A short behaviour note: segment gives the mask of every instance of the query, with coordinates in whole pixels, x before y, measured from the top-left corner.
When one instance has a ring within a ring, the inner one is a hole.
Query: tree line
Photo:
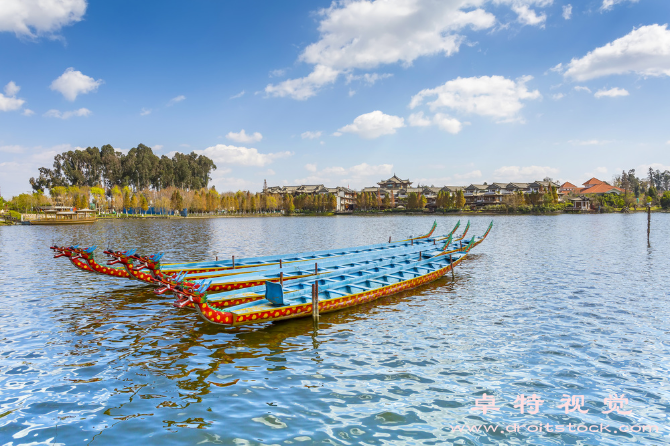
[[[212,160],[205,156],[193,152],[189,154],[175,153],[171,159],[165,155],[159,157],[155,155],[150,147],[140,144],[132,149],[125,155],[108,144],[101,147],[89,147],[83,150],[69,150],[55,156],[52,168],[40,167],[38,177],[29,180],[33,190],[42,192],[58,187],[101,187],[110,190],[114,187],[129,187],[135,190],[153,189],[160,190],[169,187],[176,187],[187,190],[197,190],[207,187],[211,179],[210,174],[216,167]]]

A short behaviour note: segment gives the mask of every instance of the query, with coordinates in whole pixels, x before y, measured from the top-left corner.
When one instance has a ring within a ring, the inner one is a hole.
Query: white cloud
[[[285,75],[286,71],[285,69],[277,69],[270,71],[269,76],[270,77],[281,77]]]
[[[8,96],[12,97],[17,95],[20,90],[20,87],[15,84],[15,82],[11,81],[4,87],[5,94]]]
[[[348,168],[338,166],[330,167],[317,171],[316,164],[309,164],[304,167],[312,173],[308,177],[293,180],[295,184],[315,184],[338,185],[348,185],[348,187],[365,187],[371,181],[377,182],[380,176],[387,176],[392,174],[394,165],[388,164],[371,165],[366,163],[362,163]]]
[[[432,121],[424,116],[424,113],[422,111],[415,113],[411,114],[408,118],[409,125],[412,126],[424,127],[432,125]]]
[[[234,99],[242,97],[245,93],[245,90],[243,90],[237,94],[234,95],[229,98],[230,99]]]
[[[591,91],[588,87],[584,86],[575,86],[574,89],[576,91],[585,91],[589,93],[591,93]]]
[[[22,115],[27,116],[31,116],[35,114],[35,112],[33,110],[29,109],[24,109],[24,112],[23,110]]]
[[[482,172],[479,170],[473,170],[473,171],[463,174],[456,174],[454,175],[454,179],[459,180],[470,180],[477,179],[482,177]]]
[[[320,88],[328,84],[335,82],[339,74],[339,72],[329,67],[322,65],[317,65],[309,75],[303,78],[291,79],[282,82],[276,85],[270,84],[266,86],[265,91],[268,95],[276,97],[284,97],[288,96],[294,99],[300,100],[304,100],[315,95]]]
[[[337,137],[342,136],[342,133],[338,131],[335,132],[331,135]]]
[[[602,89],[597,91],[594,95],[595,98],[608,97],[628,96],[630,94],[627,90],[614,87],[608,90]]]
[[[151,114],[152,112],[152,110],[150,109],[142,108],[140,114],[141,116],[145,116]]]
[[[263,137],[261,133],[256,132],[248,136],[243,128],[239,133],[229,132],[226,136],[226,138],[235,142],[240,143],[246,143],[257,142],[261,141]]]
[[[16,98],[16,94],[20,91],[20,87],[19,87],[11,80],[4,88],[6,96],[0,93],[0,111],[10,111],[17,110],[21,108],[25,102],[25,100],[18,98]]]
[[[640,0],[603,0],[602,5],[600,9],[603,11],[611,10],[614,5],[617,4],[622,3],[626,1],[629,1],[633,3],[636,3]]]
[[[533,181],[542,179],[546,177],[554,177],[558,175],[559,169],[546,166],[504,166],[495,170],[493,174],[493,179],[500,181]]]
[[[525,25],[537,26],[544,27],[546,20],[546,14],[542,12],[539,16],[534,10],[529,8],[528,5],[522,4],[512,4],[512,10],[517,13],[519,22]]]
[[[603,145],[608,144],[614,142],[611,140],[604,140],[593,139],[589,140],[570,140],[567,142],[573,145],[580,145],[582,146],[587,145]]]
[[[593,171],[584,173],[583,176],[587,178],[588,179],[593,178],[602,177],[608,173],[608,168],[606,167],[596,167]]]
[[[306,131],[301,134],[301,138],[304,139],[314,139],[318,138],[322,135],[322,131]]]
[[[369,85],[373,85],[379,80],[385,79],[393,76],[393,74],[387,73],[380,74],[376,73],[365,73],[361,75],[346,74],[346,84],[348,84],[355,80],[361,80]]]
[[[180,95],[169,100],[165,107],[169,107],[181,102],[187,98],[183,95]]]
[[[75,71],[73,67],[68,67],[62,75],[53,81],[50,86],[51,90],[60,92],[67,100],[74,101],[79,94],[86,94],[97,90],[98,88],[104,81],[101,79],[96,80],[89,76],[85,75],[80,71]]]
[[[481,9],[470,9],[475,5],[483,2],[459,0],[435,2],[423,0],[390,0],[377,2],[359,1],[335,3],[320,12],[323,18],[319,25],[320,40],[308,46],[299,59],[310,64],[328,66],[338,70],[354,69],[371,69],[380,65],[401,62],[407,66],[420,56],[443,53],[448,56],[457,51],[464,39],[455,32],[468,27],[478,30],[490,28],[495,24],[495,16]]]
[[[56,118],[63,119],[68,119],[72,117],[87,117],[92,113],[89,109],[85,108],[81,108],[79,109],[70,111],[62,112],[56,109],[52,109],[46,112],[43,116]]]
[[[670,140],[669,140],[665,143],[668,145],[670,145]]]
[[[298,59],[314,66],[313,72],[306,77],[288,80],[276,85],[270,84],[264,89],[269,96],[287,96],[303,100],[315,95],[320,88],[335,81],[340,73],[350,74],[353,69],[369,70],[384,64],[401,63],[408,67],[418,57],[441,54],[449,56],[457,52],[466,39],[459,31],[469,28],[476,30],[489,29],[495,25],[495,16],[479,8],[486,0],[402,0],[370,1],[360,1],[333,2],[330,7],[320,10],[321,19],[319,26],[320,39],[306,47]],[[368,81],[373,81],[374,74],[369,76]]]
[[[195,152],[206,156],[212,159],[217,165],[222,164],[263,167],[268,164],[271,164],[274,160],[290,156],[294,153],[288,151],[273,153],[259,153],[257,149],[220,144],[209,147],[203,150],[196,150]]]
[[[349,124],[339,129],[338,132],[354,133],[365,139],[373,139],[385,135],[396,133],[396,129],[405,127],[404,119],[400,117],[391,115],[387,115],[378,110],[365,114],[361,115],[355,118],[352,124]]]
[[[582,81],[610,75],[619,74],[633,73],[643,76],[670,76],[670,32],[667,28],[667,24],[663,25],[654,24],[634,29],[628,34],[590,52],[580,59],[572,59],[564,75],[578,81]]]
[[[18,153],[22,153],[26,150],[21,146],[17,145],[7,145],[5,146],[0,146],[0,152],[5,153],[14,153],[14,154]]]
[[[355,95],[357,93],[355,92],[357,91],[350,89],[348,93],[348,96],[351,97]]]
[[[525,104],[520,101],[541,98],[539,90],[529,91],[525,84],[532,79],[532,76],[523,76],[515,81],[501,76],[481,76],[483,77],[460,78],[455,79],[433,89],[424,89],[411,98],[410,108],[414,108],[422,104],[426,97],[438,96],[434,101],[427,103],[431,110],[447,107],[461,112],[493,117],[498,122],[520,121],[518,114]]]
[[[562,99],[565,95],[562,93],[559,93],[552,95],[552,99],[557,100],[558,100]]]
[[[3,0],[0,10],[0,32],[6,31],[13,32],[18,36],[22,36],[34,38],[39,35],[52,35],[57,32],[63,27],[81,21],[86,10],[86,0]]]
[[[152,147],[153,150],[158,151],[162,150],[164,146],[159,144],[157,144]]]
[[[565,20],[569,20],[571,18],[572,12],[572,5],[568,4],[563,6],[563,11],[562,15]]]
[[[459,133],[462,129],[462,125],[460,121],[445,114],[440,113],[436,113],[433,118],[433,122],[441,129],[450,133],[455,134]]]

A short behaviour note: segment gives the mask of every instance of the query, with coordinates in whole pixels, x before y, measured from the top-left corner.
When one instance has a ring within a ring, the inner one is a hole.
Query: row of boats
[[[162,263],[163,254],[139,255],[136,250],[116,251],[108,249],[103,252],[109,259],[101,263],[96,260],[94,253],[97,247],[63,246],[51,246],[55,257],[66,257],[76,267],[84,271],[143,282],[156,286],[155,293],[159,295],[170,293],[176,297],[174,306],[180,308],[193,308],[208,322],[228,326],[250,324],[302,317],[346,308],[420,286],[443,276],[465,259],[470,251],[487,237],[492,228],[493,221],[482,236],[466,239],[470,226],[469,221],[460,236],[455,235],[460,225],[460,220],[451,231],[441,236],[433,236],[437,223],[424,235],[399,241],[347,248],[279,255],[202,262]]]

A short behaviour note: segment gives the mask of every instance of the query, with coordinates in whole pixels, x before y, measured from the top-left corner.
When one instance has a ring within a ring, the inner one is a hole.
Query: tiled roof
[[[594,177],[582,184],[586,186],[589,185],[596,185],[601,184],[604,182]]]
[[[571,188],[575,189],[578,187],[573,184],[569,182],[565,182],[559,187],[563,189],[567,188]]]
[[[611,191],[623,192],[622,189],[609,185],[605,183],[601,183],[587,188],[582,188],[578,193],[587,194],[603,194],[613,192]]]

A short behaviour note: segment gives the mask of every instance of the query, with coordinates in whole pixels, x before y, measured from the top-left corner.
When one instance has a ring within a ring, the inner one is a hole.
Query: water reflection
[[[449,424],[482,422],[553,423],[644,422],[662,424],[669,411],[670,388],[666,385],[670,350],[666,252],[670,241],[666,216],[660,214],[650,251],[646,247],[645,221],[637,216],[605,215],[601,216],[497,217],[493,233],[451,277],[355,308],[322,315],[317,328],[309,318],[248,327],[224,328],[205,323],[193,311],[172,309],[169,298],[157,297],[144,284],[78,272],[64,259],[50,259],[49,242],[136,248],[146,252],[167,251],[168,260],[204,260],[223,255],[256,255],[377,242],[423,232],[432,222],[432,217],[249,219],[137,222],[101,222],[89,228],[0,228],[0,262],[4,280],[0,305],[0,443],[62,443],[199,442],[260,444],[329,442],[337,444],[445,443],[460,440],[469,444],[552,443],[622,444],[622,434],[504,434],[448,433]],[[603,398],[611,391],[625,392],[634,408],[633,416],[618,419],[602,414]],[[521,415],[511,407],[517,394],[535,392],[548,402],[541,415]],[[564,393],[584,393],[589,414],[566,414],[555,408]],[[482,393],[497,396],[502,413],[483,416],[469,410]],[[660,436],[628,435],[624,441],[658,445]],[[485,230],[489,217],[473,218],[473,230],[478,234]],[[439,228],[452,228],[454,217],[438,217]]]

